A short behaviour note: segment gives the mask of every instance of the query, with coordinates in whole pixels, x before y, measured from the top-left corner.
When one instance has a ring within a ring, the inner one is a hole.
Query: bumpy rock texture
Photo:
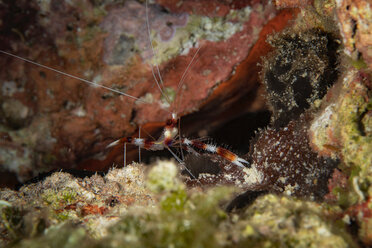
[[[372,136],[370,131],[371,125],[371,114],[372,109],[371,100],[371,79],[364,74],[354,69],[350,69],[345,74],[342,83],[328,93],[335,96],[324,100],[320,108],[319,114],[313,121],[310,129],[311,143],[313,147],[320,155],[341,158],[342,162],[339,167],[344,174],[335,173],[329,185],[330,193],[328,196],[331,201],[337,202],[346,209],[345,214],[346,218],[357,221],[359,228],[359,237],[367,244],[372,244],[371,222],[372,210],[370,201],[372,194],[371,186],[372,180],[372,157],[371,153],[372,149]]]
[[[276,130],[269,128],[258,135],[257,140],[252,142],[252,153],[251,157],[253,166],[264,175],[261,184],[265,185],[265,190],[270,189],[275,192],[285,193],[283,194],[300,196],[312,199],[322,199],[324,195],[328,193],[327,183],[337,163],[330,158],[318,156],[317,152],[313,152],[309,144],[307,122],[309,121],[307,116],[301,116],[298,120],[290,122],[286,127]]]
[[[257,34],[254,27],[263,26],[263,18],[275,12],[269,4],[264,11],[259,1],[250,1],[251,9],[239,1],[216,8],[217,2],[200,9],[199,16],[188,11],[204,2],[189,1],[183,5],[158,1],[171,10],[169,14],[154,6],[149,6],[149,14],[158,25],[150,28],[155,47],[166,56],[152,57],[150,48],[143,48],[144,34],[136,30],[144,27],[144,6],[136,2],[127,1],[114,7],[106,5],[103,13],[96,2],[94,15],[85,14],[88,21],[73,22],[63,13],[72,12],[79,16],[79,8],[68,3],[60,6],[53,1],[36,6],[34,2],[21,3],[47,12],[50,7],[61,12],[53,17],[64,20],[50,30],[57,33],[55,43],[47,38],[41,42],[56,44],[58,55],[48,56],[50,66],[57,61],[83,62],[81,69],[101,68],[98,74],[87,74],[91,79],[146,99],[161,107],[152,112],[137,101],[127,113],[135,123],[160,120],[171,107],[154,87],[146,91],[144,87],[137,92],[138,84],[148,87],[151,76],[150,65],[161,63],[160,69],[166,79],[181,74],[178,65],[186,66],[193,52],[184,57],[176,51],[196,50],[195,44],[203,44],[196,61],[202,61],[204,65],[216,65],[222,72],[210,73],[199,67],[190,70],[191,76],[205,77],[211,80],[224,81],[212,92],[210,87],[215,87],[217,81],[203,83],[203,92],[182,102],[180,109],[184,113],[198,107],[206,115],[211,108],[215,108],[217,119],[208,119],[211,126],[236,114],[235,110],[228,111],[225,106],[236,106],[229,101],[244,92],[257,89],[250,83],[257,79],[257,73],[247,79],[245,72],[257,71],[256,58],[271,51],[265,40],[272,29],[279,32],[269,38],[273,50],[263,61],[261,79],[266,92],[267,104],[272,112],[272,121],[268,127],[258,130],[254,138],[245,142],[251,152],[240,156],[250,161],[248,168],[242,169],[214,155],[206,155],[185,159],[196,167],[190,168],[197,180],[179,172],[174,162],[161,162],[148,169],[141,165],[132,165],[122,169],[113,169],[105,176],[96,175],[80,179],[66,173],[57,173],[37,183],[25,185],[19,190],[1,189],[0,194],[1,221],[0,225],[1,243],[16,247],[36,247],[42,244],[53,244],[57,246],[124,247],[153,247],[157,245],[183,247],[367,247],[372,245],[372,189],[372,106],[371,101],[372,75],[368,58],[370,4],[366,1],[296,1],[291,6],[301,6],[300,10],[282,10]],[[86,149],[87,153],[100,149],[90,143],[97,135],[105,145],[102,129],[118,133],[123,131],[103,124],[111,118],[97,120],[93,117],[102,109],[116,116],[119,112],[112,108],[130,100],[109,93],[64,81],[67,88],[54,85],[50,90],[38,93],[36,103],[27,92],[32,89],[29,82],[18,76],[19,80],[4,80],[2,86],[2,100],[1,158],[3,164],[13,166],[26,175],[32,174],[31,167],[19,166],[26,164],[44,165],[78,160],[76,151]],[[45,83],[42,78],[64,80],[43,69],[36,72],[19,65],[7,73],[14,76],[29,70],[33,82],[40,87]],[[35,35],[43,28],[42,22],[34,27],[26,26],[16,30],[11,34],[21,39],[23,35]],[[250,100],[242,101],[240,108],[247,107],[248,111],[262,109],[262,100]],[[252,32],[247,47],[236,53],[232,50],[246,33]],[[60,142],[67,142],[61,157],[46,152]],[[63,88],[65,97],[75,100],[63,102],[55,93],[58,87]],[[178,81],[170,80],[167,97],[171,99]],[[99,24],[99,34],[86,32],[81,27],[97,27],[91,23]],[[191,46],[179,30],[185,30],[195,38]],[[100,99],[85,105],[79,103],[82,95],[84,100],[96,95]],[[138,22],[130,23],[128,8],[139,17]],[[30,51],[31,58],[41,58],[41,48]],[[298,12],[297,17],[284,32],[279,30]],[[103,44],[101,50],[89,53],[88,47]],[[186,83],[185,95],[191,94],[194,84]],[[54,105],[55,101],[64,106],[63,117]],[[288,1],[276,0],[277,7],[288,7]],[[68,41],[75,41],[74,46],[64,40],[63,30],[70,34]],[[204,106],[188,104],[199,102],[210,94]],[[69,52],[76,45],[81,47],[79,55]],[[214,18],[207,18],[202,15],[215,9]],[[213,107],[219,98],[224,101],[221,108]],[[82,123],[81,130],[84,135],[75,132],[77,123]],[[42,106],[50,106],[44,112],[34,115]],[[25,17],[35,18],[36,12],[30,10]],[[213,57],[212,48],[216,48],[221,57]],[[125,24],[119,21],[122,12],[126,14]],[[234,65],[242,61],[234,70],[227,69],[227,65]],[[67,118],[72,116],[71,111],[78,117],[74,122]],[[103,27],[111,34],[100,36]],[[46,113],[52,113],[55,122],[51,122]],[[131,84],[118,84],[118,78]],[[245,88],[241,85],[246,79],[249,84]],[[116,33],[118,26],[126,32]],[[282,20],[281,25],[275,26],[276,20]],[[42,142],[39,137],[46,137],[48,142]],[[258,39],[256,44],[251,43],[254,36]],[[192,116],[183,119],[195,122]],[[19,63],[9,59],[9,63],[15,65]],[[129,58],[115,55],[130,54]],[[13,43],[14,47],[23,47],[18,43]],[[172,22],[163,24],[164,18]],[[164,41],[170,45],[167,51]],[[232,88],[242,91],[233,93]],[[103,19],[115,21],[116,25]]]
[[[233,188],[216,188],[205,191],[193,190],[189,192],[178,176],[178,169],[174,163],[162,161],[158,163],[145,174],[142,165],[131,165],[123,169],[114,169],[104,177],[96,175],[83,180],[74,178],[66,173],[56,173],[42,182],[25,186],[18,192],[7,190],[0,191],[1,203],[1,244],[9,243],[9,247],[39,247],[43,245],[52,245],[56,247],[118,247],[167,247],[171,246],[182,247],[238,247],[277,246],[284,243],[290,246],[300,247],[337,245],[337,247],[355,247],[355,243],[345,229],[344,224],[335,217],[340,211],[339,207],[325,208],[315,203],[268,195],[260,198],[250,207],[239,214],[227,215],[222,207],[232,195]]]
[[[295,34],[292,29],[275,37],[270,40],[270,44],[276,49],[265,62],[263,74],[263,79],[267,91],[269,103],[273,110],[273,125],[276,127],[282,127],[288,124],[290,120],[298,118],[300,114],[310,107],[316,99],[320,99],[326,94],[328,87],[332,85],[337,79],[340,72],[338,68],[339,62],[338,50],[339,44],[333,34],[315,28],[313,29],[302,30]]]
[[[239,68],[239,63],[243,62],[258,39],[262,29],[277,13],[273,5],[264,0],[236,5],[215,1],[199,8],[190,8],[189,3],[173,5],[173,1],[147,5],[150,31],[156,56],[151,52],[146,23],[146,10],[144,1],[17,1],[4,3],[0,15],[3,21],[0,28],[0,45],[3,50],[131,95],[142,100],[136,100],[99,88],[90,86],[82,82],[8,56],[0,54],[1,81],[0,98],[0,132],[5,138],[0,145],[2,170],[15,176],[22,182],[44,171],[54,168],[67,168],[76,167],[94,170],[108,169],[116,161],[121,164],[123,159],[115,155],[107,156],[106,145],[120,137],[134,135],[139,125],[157,138],[158,132],[170,115],[170,111],[175,111],[181,116],[198,110],[219,84],[231,79],[233,87],[225,87],[216,97],[220,100],[209,103],[207,108],[219,111],[214,113],[210,111],[209,122],[213,122],[213,116],[219,116],[214,126],[243,113],[265,108],[263,98],[258,95],[250,100],[241,112],[231,111],[232,115],[227,118],[220,113],[229,112],[229,106],[248,93],[254,96],[258,88],[257,69],[249,72],[243,68],[255,67],[265,49],[259,54],[249,58],[249,63]],[[158,65],[162,76],[164,95],[160,93],[154,81],[150,66]],[[194,120],[183,125],[189,134],[195,132],[206,123],[197,124],[201,114]],[[182,87],[178,90],[180,79],[198,48],[200,49],[184,80]],[[128,162],[137,159],[137,155],[128,150]],[[80,163],[93,155],[96,163]],[[284,17],[277,25],[283,27],[289,18]],[[243,90],[240,86],[246,83],[246,79],[254,79]],[[265,32],[269,33],[273,27],[269,26]],[[122,149],[117,153],[122,156]],[[221,100],[227,104],[220,105]]]
[[[345,52],[350,56],[353,61],[353,64],[358,67],[364,67],[366,66],[370,69],[372,69],[372,55],[371,51],[372,41],[372,7],[370,1],[357,1],[344,0],[340,1],[335,1],[335,8],[339,22],[340,30],[342,34],[345,47]]]

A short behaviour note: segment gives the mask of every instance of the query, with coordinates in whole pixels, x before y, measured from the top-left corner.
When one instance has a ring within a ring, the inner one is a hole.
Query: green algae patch
[[[10,206],[6,206],[1,208],[1,221],[11,237],[15,239],[21,235],[20,227],[22,226],[22,219],[21,210],[18,208]]]
[[[94,244],[92,239],[87,235],[86,231],[82,228],[78,228],[71,224],[60,224],[50,228],[45,231],[45,235],[41,235],[33,239],[25,239],[13,245],[12,247],[26,247],[30,248],[47,247],[54,247],[58,248],[67,247],[71,248],[74,247],[90,247]]]
[[[352,71],[344,78],[343,87],[344,92],[338,103],[337,115],[335,116],[338,129],[335,130],[337,136],[339,136],[342,141],[343,146],[341,150],[344,162],[348,166],[354,166],[352,165],[360,166],[361,172],[360,170],[361,175],[365,176],[372,173],[370,165],[372,164],[372,158],[371,154],[372,148],[372,135],[364,130],[370,130],[371,127],[363,125],[362,119],[365,124],[371,123],[371,116],[366,115],[364,114],[372,110],[372,106],[371,93],[363,83],[362,77],[354,71]]]
[[[333,185],[330,187],[331,193],[338,205],[345,210],[345,219],[352,218],[356,219],[359,225],[359,238],[369,245],[372,239],[371,228],[368,226],[371,221],[370,214],[372,210],[370,203],[370,199],[372,199],[372,134],[371,129],[372,117],[370,113],[372,112],[372,99],[371,91],[367,88],[370,83],[370,79],[368,75],[349,67],[343,75],[343,80],[334,88],[329,93],[322,104],[325,106],[319,116],[315,118],[311,126],[312,143],[320,155],[340,158],[340,168],[344,176],[335,176]],[[342,177],[345,182],[341,182]]]
[[[2,233],[0,241],[0,247],[5,243],[4,240],[10,240],[15,243],[22,239],[29,238],[33,238],[42,235],[44,230],[47,225],[48,219],[48,214],[41,209],[27,209],[21,206],[8,206],[0,208],[0,229],[2,229]]]
[[[210,191],[206,194],[200,192],[191,195],[186,201],[182,194],[173,195],[172,199],[166,197],[166,201],[174,200],[173,206],[177,205],[179,207],[164,208],[163,202],[157,208],[138,211],[134,211],[123,217],[110,231],[111,235],[105,239],[112,247],[116,243],[122,247],[221,247],[221,241],[224,241],[224,235],[227,230],[224,229],[224,222],[228,219],[226,214],[220,207],[218,203],[230,195],[231,191],[225,188],[221,188]],[[174,204],[177,202],[183,202],[183,205]]]
[[[143,166],[135,164],[122,169],[113,169],[104,178],[97,175],[83,179],[77,179],[66,173],[56,173],[42,182],[24,187],[21,192],[9,191],[0,191],[1,199],[8,199],[2,206],[2,221],[0,226],[1,232],[7,234],[8,242],[1,241],[11,247],[37,247],[51,245],[55,247],[204,247],[329,247],[354,247],[354,243],[345,229],[345,225],[339,218],[340,208],[292,198],[273,195],[267,195],[257,198],[250,207],[235,213],[227,213],[224,209],[232,199],[236,189],[228,187],[212,187],[208,189],[190,189],[182,182],[178,168],[174,161],[159,161],[145,173]],[[38,187],[38,194],[24,198],[21,197],[36,191],[34,187]],[[10,229],[4,225],[4,219],[11,223]],[[13,208],[19,204],[22,208]],[[89,192],[94,191],[94,198]],[[58,204],[51,203],[54,199]],[[85,186],[77,189],[78,185]]]
[[[368,195],[371,196],[368,187],[372,182],[372,169],[370,165],[372,164],[372,135],[370,131],[372,120],[370,113],[372,109],[371,93],[363,81],[367,80],[355,70],[349,69],[343,78],[342,85],[338,91],[336,90],[330,94],[337,94],[336,100],[330,102],[320,115],[314,120],[311,127],[312,137],[312,143],[321,155],[336,157],[343,159],[341,168],[350,172],[350,184],[359,198],[359,201],[363,201]],[[354,196],[349,199],[354,199]]]
[[[51,207],[57,216],[58,223],[54,214],[50,214],[51,222],[42,235],[31,236],[19,234],[17,240],[13,239],[15,247],[32,247],[38,244],[45,244],[49,242],[56,247],[78,247],[82,245],[105,247],[156,247],[163,246],[188,247],[195,245],[195,247],[219,247],[221,240],[225,242],[226,226],[229,222],[228,214],[224,212],[221,203],[229,200],[233,191],[231,188],[216,188],[205,192],[201,191],[188,190],[179,177],[179,173],[176,163],[169,161],[160,161],[148,171],[145,181],[140,179],[136,174],[141,175],[142,167],[137,165],[129,166],[123,169],[116,169],[110,172],[105,178],[117,182],[125,182],[127,186],[125,190],[127,196],[130,190],[133,198],[145,191],[147,196],[152,198],[151,205],[147,205],[142,201],[135,202],[131,207],[126,206],[124,195],[117,198],[117,204],[109,208],[106,204],[107,213],[84,215],[80,214],[70,218],[69,214],[80,212],[90,206],[90,211],[101,208],[99,204],[101,198],[105,197],[104,184],[100,185],[98,177],[94,179],[87,179],[79,184],[84,186],[84,182],[95,182],[94,186],[97,199],[85,198],[83,203],[83,196],[90,196],[82,192],[72,197],[70,193],[74,191],[69,188],[77,180],[65,174],[52,174],[53,180],[47,179],[38,185],[51,186],[51,189],[43,189],[40,195],[41,200],[37,201],[48,213]],[[23,222],[24,214],[17,214],[19,221]],[[64,187],[58,184],[64,181]],[[122,172],[130,172],[133,174],[126,174]],[[25,203],[24,208],[30,207]],[[57,233],[61,235],[56,237]]]
[[[185,188],[185,185],[181,182],[177,176],[179,172],[177,168],[174,163],[175,162],[169,161],[158,161],[156,166],[152,167],[149,172],[147,176],[146,186],[152,191],[156,193],[170,192],[173,191],[183,189]]]
[[[340,212],[339,207],[331,207],[308,201],[304,201],[291,198],[272,195],[269,194],[259,198],[252,206],[245,211],[244,216],[239,224],[242,225],[242,232],[248,245],[254,243],[259,247],[294,247],[357,247],[353,242],[350,235],[346,231],[342,222],[333,220],[328,214]]]
[[[166,196],[161,202],[161,209],[168,212],[172,211],[173,209],[178,210],[180,210],[184,208],[186,203],[187,203],[187,195],[185,191],[183,190],[177,190]]]
[[[53,208],[57,208],[61,206],[62,205],[71,204],[75,202],[77,198],[77,193],[74,189],[70,188],[66,188],[60,191],[56,191],[52,189],[48,189],[44,191],[41,197],[47,205],[49,205]]]
[[[149,208],[134,208],[121,217],[119,221],[109,228],[106,236],[99,239],[92,239],[86,230],[76,225],[66,224],[59,224],[47,229],[44,234],[32,239],[28,239],[18,242],[15,247],[32,247],[38,244],[45,244],[49,242],[57,247],[78,247],[82,244],[92,247],[222,247],[356,247],[341,221],[336,221],[327,215],[338,211],[338,209],[328,208],[315,203],[298,200],[292,198],[269,195],[260,198],[250,207],[240,214],[227,214],[220,205],[231,196],[232,188],[219,187],[205,192],[191,192],[183,207],[165,211],[160,205]],[[61,237],[55,238],[56,233],[61,233]]]

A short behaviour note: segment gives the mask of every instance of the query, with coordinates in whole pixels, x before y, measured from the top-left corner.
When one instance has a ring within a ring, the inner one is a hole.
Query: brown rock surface
[[[3,54],[0,55],[1,102],[1,132],[10,138],[0,142],[2,171],[9,171],[17,175],[19,181],[23,181],[52,168],[71,168],[92,155],[105,163],[91,164],[92,169],[102,169],[111,166],[115,156],[104,156],[106,145],[119,137],[132,135],[140,124],[154,133],[169,116],[169,112],[176,108],[180,116],[202,108],[218,110],[217,114],[210,114],[218,117],[215,126],[224,123],[223,113],[232,113],[227,120],[243,113],[228,110],[233,104],[247,93],[249,99],[243,106],[253,106],[242,112],[265,108],[263,100],[256,95],[258,81],[249,79],[258,77],[246,73],[240,74],[239,64],[252,65],[254,75],[261,53],[256,49],[253,58],[248,55],[256,41],[264,42],[265,36],[259,38],[260,31],[276,12],[273,6],[264,1],[252,1],[250,6],[241,3],[231,6],[215,1],[211,6],[216,6],[217,17],[212,19],[213,13],[202,9],[192,12],[188,4],[174,7],[164,1],[159,2],[176,13],[167,13],[158,6],[149,5],[149,14],[151,33],[157,56],[153,57],[148,45],[146,30],[145,6],[133,1],[113,6],[81,1],[77,3],[51,1],[47,4],[39,4],[35,1],[19,1],[5,5],[0,14],[4,20],[12,20],[2,23],[0,37],[1,49],[72,75],[77,76],[151,102],[147,104],[100,88],[89,86],[82,82]],[[177,107],[167,105],[154,82],[150,65],[158,64],[169,99],[176,95],[182,101]],[[180,92],[175,89],[198,47],[201,47],[186,76]],[[224,85],[220,102],[206,100],[218,85]],[[198,129],[197,121],[186,121],[185,130],[191,133]],[[284,18],[278,27],[285,26],[289,18]],[[230,87],[220,83],[225,81],[231,82]],[[242,90],[245,80],[250,84]],[[88,163],[83,163],[78,167],[85,168]],[[239,83],[232,84],[237,76]],[[202,114],[194,115],[197,120]]]

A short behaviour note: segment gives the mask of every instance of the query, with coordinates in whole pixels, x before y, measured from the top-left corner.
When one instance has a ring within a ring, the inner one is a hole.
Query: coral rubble
[[[161,161],[149,170],[144,178],[143,165],[131,165],[122,169],[114,169],[104,177],[96,175],[80,181],[65,173],[56,173],[42,182],[25,186],[18,192],[7,190],[0,190],[1,224],[1,241],[3,245],[7,243],[9,247],[40,247],[40,245],[52,245],[56,247],[89,247],[167,247],[171,246],[182,247],[239,247],[276,246],[284,243],[290,246],[302,247],[336,245],[340,247],[356,247],[341,221],[333,219],[339,212],[338,208],[326,208],[316,203],[303,201],[272,195],[260,196],[245,212],[229,215],[221,208],[231,196],[234,189],[223,187],[211,189],[206,191],[188,190],[178,177],[177,166],[172,162]]]

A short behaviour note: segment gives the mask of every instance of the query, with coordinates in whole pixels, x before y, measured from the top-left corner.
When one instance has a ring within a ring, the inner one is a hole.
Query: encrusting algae
[[[171,161],[158,161],[145,175],[143,165],[133,164],[122,169],[113,169],[105,178],[97,175],[83,179],[76,179],[65,173],[56,173],[42,182],[25,186],[18,191],[2,190],[0,194],[3,200],[1,211],[2,220],[1,233],[5,234],[2,238],[2,244],[6,244],[10,247],[39,247],[44,244],[52,244],[56,247],[174,247],[270,247],[274,246],[313,247],[355,247],[355,244],[346,230],[343,221],[332,218],[341,211],[338,207],[326,207],[316,203],[292,199],[285,196],[267,195],[258,198],[251,206],[241,213],[227,214],[223,208],[231,198],[235,189],[226,187],[217,187],[204,191],[187,189],[179,176],[177,165]],[[55,200],[53,204],[45,200],[45,194],[51,197],[51,188],[44,187],[51,184],[51,178],[62,180],[54,180]],[[67,217],[64,219],[58,217],[63,211]],[[118,201],[111,201],[115,196]]]

